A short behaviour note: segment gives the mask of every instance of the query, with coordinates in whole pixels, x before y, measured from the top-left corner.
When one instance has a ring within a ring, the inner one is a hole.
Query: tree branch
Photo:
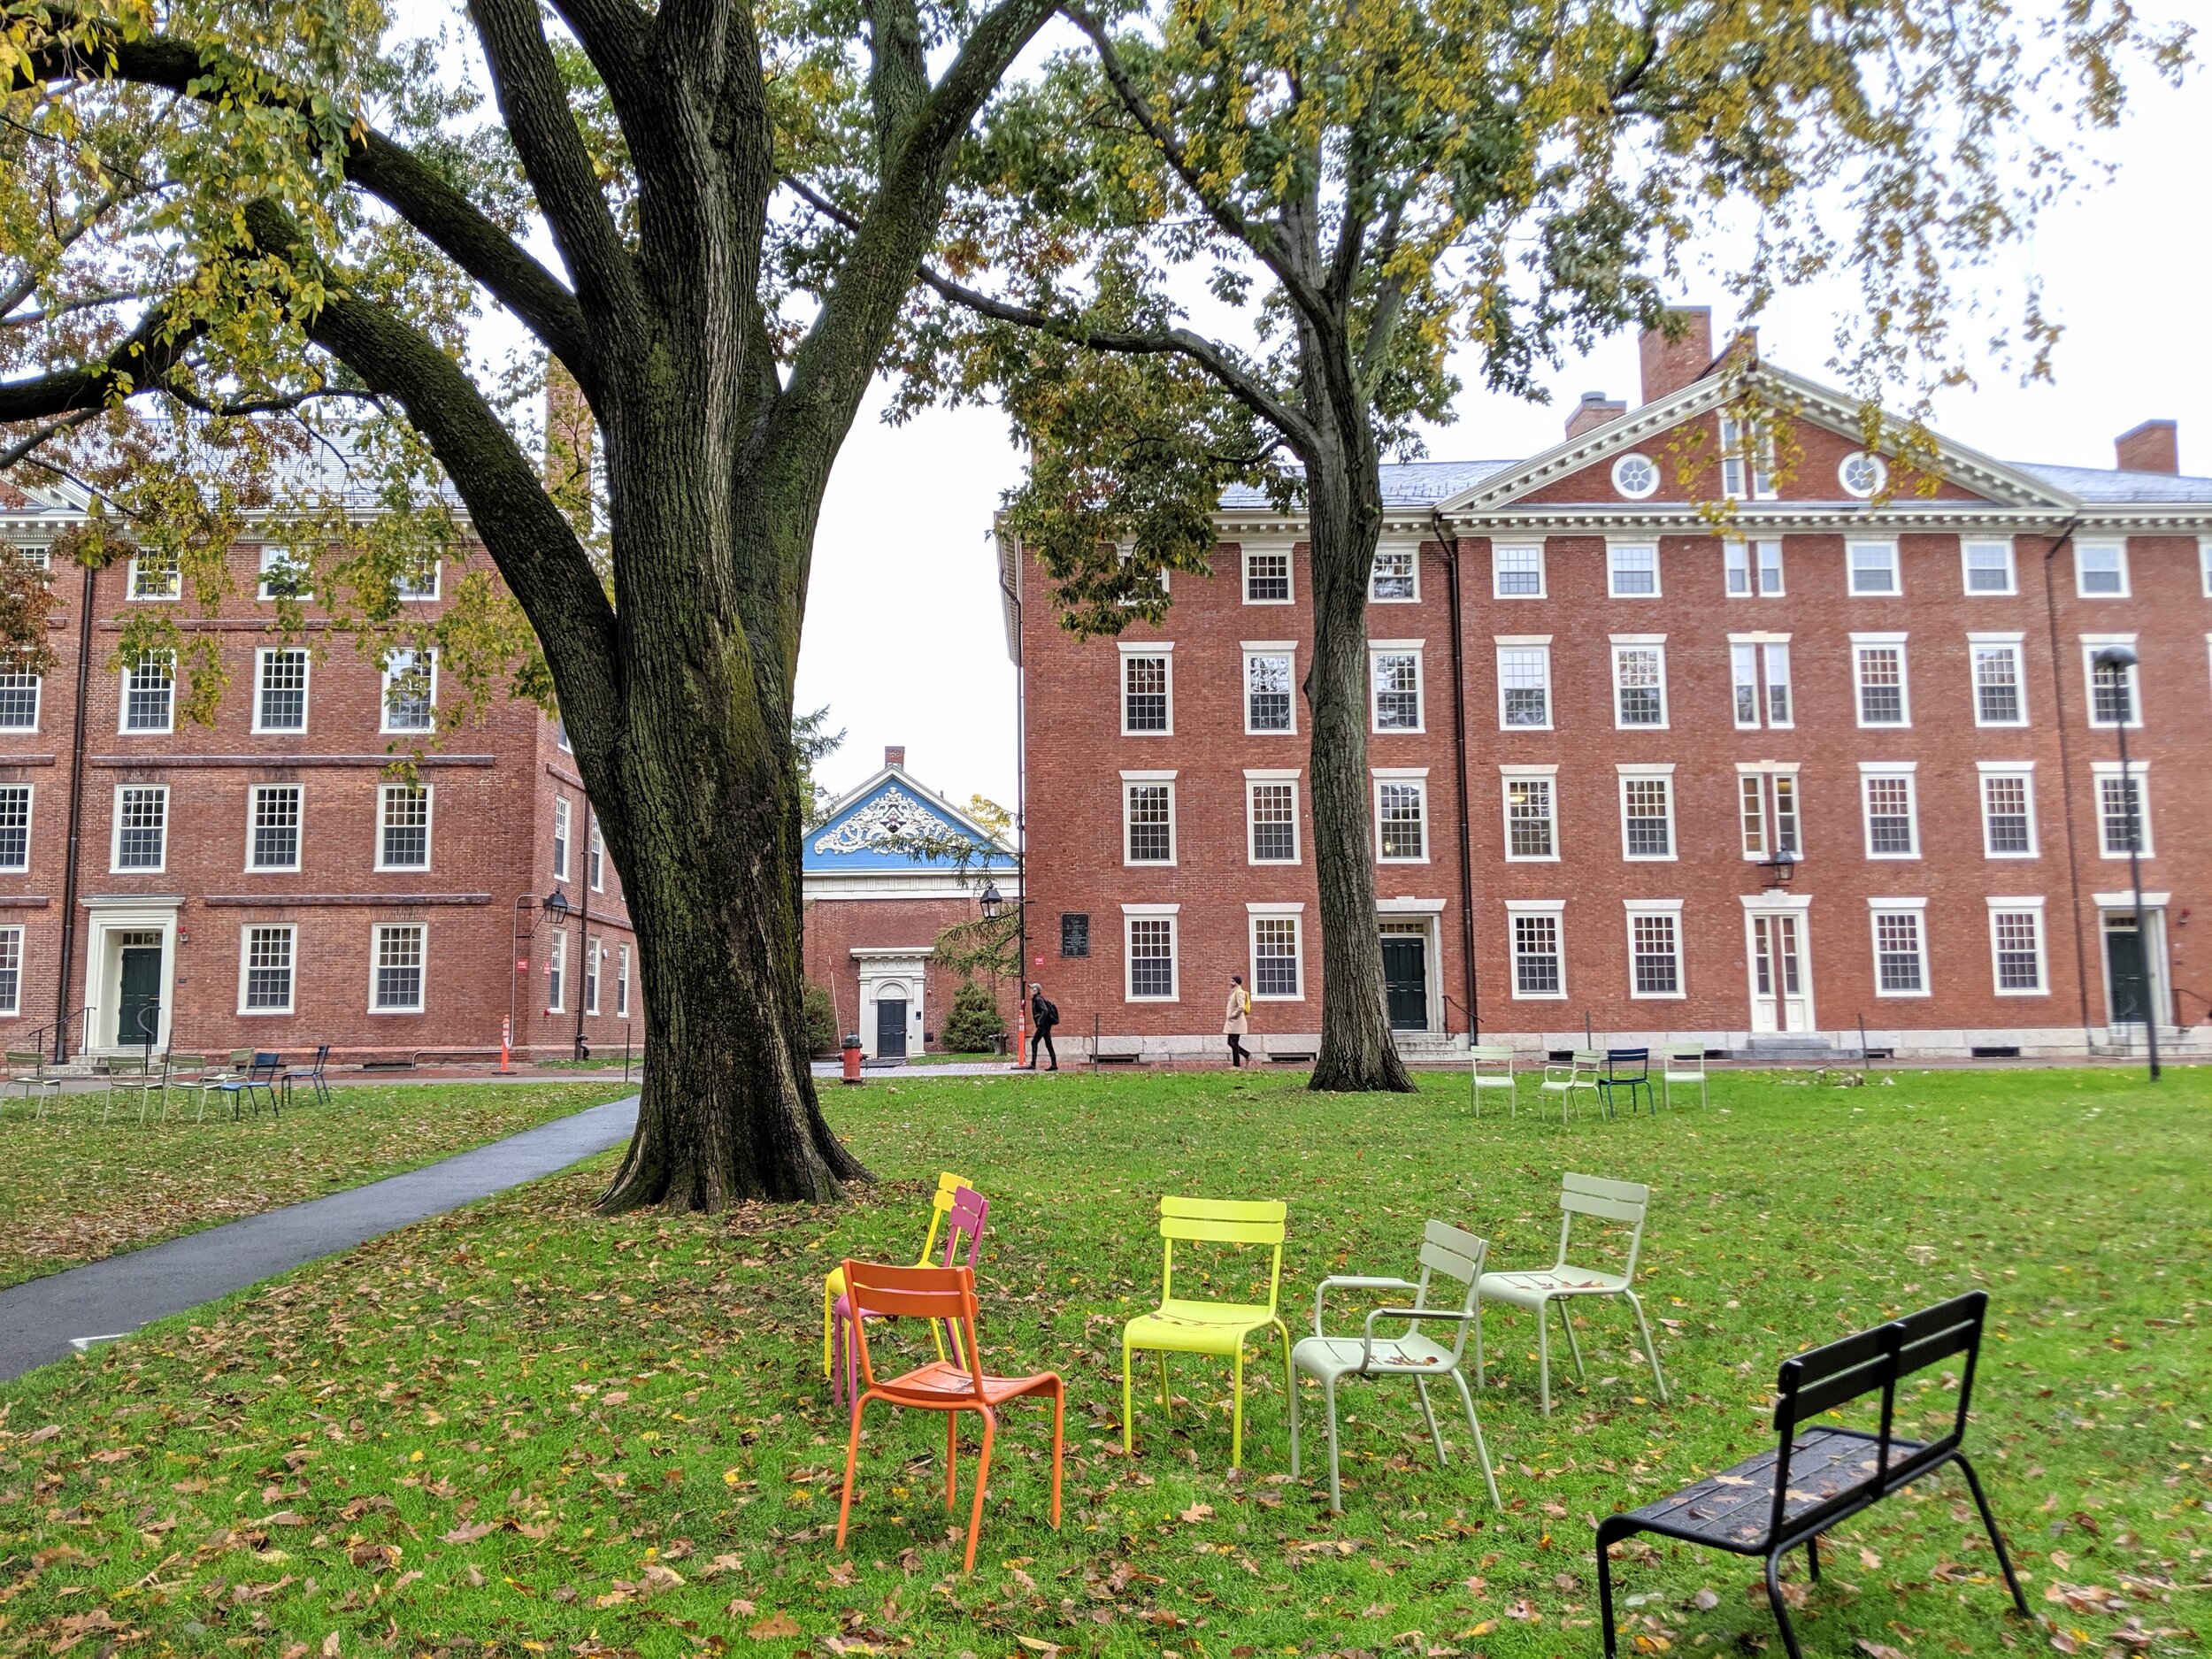
[[[204,333],[205,325],[196,320],[176,324],[166,303],[150,307],[137,325],[99,361],[58,371],[27,380],[0,384],[0,426],[80,411],[96,411],[133,394],[159,384]]]
[[[27,458],[52,439],[88,421],[99,411],[86,409],[77,411],[49,424],[0,450],[0,472],[4,472]]]
[[[651,19],[631,0],[551,0],[551,4],[611,91],[618,81],[626,85],[634,81]]]

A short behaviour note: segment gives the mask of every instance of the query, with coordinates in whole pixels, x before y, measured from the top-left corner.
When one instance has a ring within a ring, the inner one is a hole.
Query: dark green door
[[[127,945],[121,949],[119,996],[114,1042],[120,1047],[145,1045],[157,1033],[162,969],[161,946]]]
[[[1381,941],[1388,1018],[1393,1030],[1425,1031],[1428,1026],[1429,1003],[1426,982],[1425,938],[1417,934],[1385,934]]]
[[[876,1004],[878,1010],[877,1056],[882,1058],[904,1058],[908,1052],[907,1020],[909,1005],[906,998],[879,998]]]
[[[2112,914],[2106,917],[2104,931],[2111,1002],[2110,1021],[2115,1024],[2139,1024],[2147,1021],[2149,1002],[2142,936],[2132,915]]]

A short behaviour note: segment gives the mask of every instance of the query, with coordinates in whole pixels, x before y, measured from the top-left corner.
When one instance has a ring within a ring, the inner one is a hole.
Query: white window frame
[[[1121,771],[1120,852],[1123,867],[1156,870],[1173,867],[1179,863],[1179,843],[1176,779],[1176,771]],[[1133,788],[1164,787],[1167,810],[1168,856],[1164,860],[1135,860],[1130,857],[1131,805]]]
[[[1790,661],[1792,634],[1763,631],[1729,634],[1731,680],[1730,686],[1732,720],[1736,730],[1793,729],[1795,708],[1793,666]],[[1735,652],[1745,648],[1752,651],[1755,718],[1747,723],[1741,719],[1735,703],[1739,681],[1736,676]],[[1774,652],[1779,650],[1786,671],[1783,682],[1787,689],[1788,718],[1778,721],[1772,718]]]
[[[1928,901],[1924,897],[1868,897],[1873,992],[1876,997],[1886,1000],[1925,1000],[1932,995],[1926,913]],[[1911,916],[1914,920],[1914,942],[1919,984],[1918,989],[1906,990],[1885,988],[1882,979],[1881,920],[1886,916]]]
[[[1678,818],[1677,792],[1673,786],[1674,763],[1617,763],[1617,786],[1620,826],[1621,856],[1624,863],[1678,862],[1680,853]],[[1628,807],[1631,783],[1664,779],[1668,850],[1664,855],[1631,852]]]
[[[1624,900],[1629,997],[1632,1000],[1682,1001],[1687,997],[1682,920],[1683,900]],[[1676,987],[1673,991],[1644,991],[1638,987],[1636,928],[1638,920],[1663,917],[1671,924],[1672,954]]]
[[[428,872],[433,866],[435,842],[434,824],[434,785],[425,781],[416,786],[423,800],[425,856],[421,864],[394,864],[387,862],[387,835],[391,792],[405,789],[408,786],[380,780],[378,787],[373,867],[377,871]]]
[[[626,941],[617,946],[616,999],[615,1018],[626,1019],[630,1017],[631,965],[632,952],[630,944]]]
[[[2040,856],[2039,817],[2035,801],[2034,762],[1977,762],[1978,800],[1985,859],[2012,861],[2037,858]],[[1992,778],[2017,778],[2024,785],[2028,849],[2024,851],[2001,851],[1993,849],[1988,787]]]
[[[134,555],[128,561],[126,585],[127,603],[179,603],[182,597],[182,573],[180,555],[170,572],[166,591],[142,591],[142,556]]]
[[[1734,804],[1738,840],[1744,862],[1770,863],[1780,856],[1778,813],[1773,779],[1788,777],[1796,810],[1794,813],[1797,846],[1789,853],[1793,861],[1804,861],[1806,832],[1801,786],[1801,762],[1758,761],[1736,763],[1737,785]],[[1742,780],[1755,777],[1759,784],[1762,845],[1756,849],[1743,846]]]
[[[2023,633],[1969,632],[1968,635],[1970,689],[1975,726],[1984,728],[2025,727],[2031,723],[2027,695],[2028,679]],[[1984,654],[2002,650],[2011,657],[2018,714],[2011,720],[1985,719],[1981,701],[1980,664]]]
[[[2047,933],[2045,899],[2040,896],[1990,896],[1986,901],[1989,917],[1988,932],[1993,995],[2002,997],[2048,996],[2051,993],[2047,961]],[[2038,984],[2033,987],[2006,987],[2002,982],[1998,924],[2001,915],[2027,912],[2034,917],[2036,959]]]
[[[2096,703],[2096,668],[2094,659],[2099,650],[2111,645],[2124,645],[2135,649],[2139,636],[2133,633],[2119,634],[2086,634],[2079,635],[2084,676],[2085,724],[2093,729],[2115,730],[2123,723],[2098,718]],[[2124,672],[2128,688],[2130,718],[2124,723],[2130,730],[2140,730],[2144,724],[2142,666],[2139,660]]]
[[[0,652],[0,677],[25,679],[30,680],[31,707],[28,723],[0,725],[0,732],[21,733],[35,733],[40,731],[43,710],[43,673],[34,673],[20,666],[26,658],[20,656]],[[12,670],[6,665],[11,660],[19,665]]]
[[[605,852],[603,826],[594,818],[587,840],[585,865],[587,884],[590,891],[603,894],[605,890]]]
[[[1296,641],[1248,641],[1240,642],[1239,696],[1242,706],[1243,729],[1246,734],[1267,739],[1298,735],[1299,681],[1296,667]],[[1284,657],[1288,663],[1289,726],[1279,728],[1259,728],[1252,724],[1251,664],[1255,657]]]
[[[2015,544],[2010,538],[1982,537],[1962,537],[1960,544],[1962,590],[1967,598],[2008,596],[2017,594],[2017,572]],[[1973,584],[1975,567],[1972,563],[1972,552],[1977,548],[1999,549],[2003,555],[2004,586],[1993,588],[1978,588]]]
[[[395,595],[401,603],[434,603],[442,596],[442,574],[443,560],[434,557],[431,560],[427,591],[411,591],[404,575],[395,576]]]
[[[241,1018],[284,1017],[294,1015],[297,1002],[299,972],[301,965],[297,923],[249,922],[241,925],[236,1012]],[[248,1007],[247,998],[252,936],[257,932],[281,933],[287,936],[286,997],[282,1006]]]
[[[2200,535],[2199,543],[2201,584],[2201,590],[2205,597],[2212,598],[2212,534]]]
[[[1855,536],[1846,539],[1846,557],[1847,594],[1851,597],[1896,598],[1903,595],[1900,545],[1894,538]],[[1886,551],[1890,586],[1883,588],[1861,588],[1858,581],[1859,565],[1856,554],[1860,548],[1880,549]]]
[[[1922,856],[1922,844],[1918,828],[1916,762],[1860,762],[1863,843],[1866,859],[1877,862],[1903,862],[1918,860]],[[1906,784],[1907,821],[1911,849],[1905,852],[1877,852],[1872,846],[1870,784],[1877,780],[1886,780],[1902,779]]]
[[[31,851],[35,827],[37,787],[35,783],[21,782],[4,785],[0,787],[22,789],[24,795],[24,859],[20,864],[0,864],[0,873],[13,874],[27,874],[31,865]]]
[[[0,988],[7,993],[0,997],[0,1017],[19,1017],[21,1012],[25,927],[19,924],[0,926]],[[12,957],[12,969],[7,965]]]
[[[1660,542],[1659,537],[1607,537],[1606,563],[1609,598],[1640,601],[1656,600],[1664,596]],[[1618,584],[1620,571],[1616,560],[1618,552],[1645,549],[1650,551],[1652,587],[1648,592],[1623,591]]]
[[[1505,900],[1508,915],[1507,933],[1509,995],[1514,1000],[1565,1002],[1569,995],[1569,964],[1564,935],[1563,917],[1565,900]],[[1559,979],[1557,989],[1548,992],[1522,990],[1519,971],[1521,957],[1517,918],[1548,916],[1552,919]]]
[[[545,1011],[549,1013],[565,1013],[565,1000],[569,979],[567,955],[568,931],[563,926],[550,932],[547,949],[547,974],[548,988]]]
[[[1305,1001],[1307,982],[1303,972],[1303,902],[1248,902],[1248,957],[1247,981],[1253,1002],[1290,1002]],[[1294,993],[1263,993],[1260,988],[1259,959],[1257,949],[1260,926],[1263,922],[1284,923],[1290,923],[1292,949],[1290,956],[1297,987]]]
[[[1734,536],[1724,538],[1724,596],[1729,600],[1786,596],[1783,538],[1778,537],[1747,538]],[[1733,584],[1740,570],[1745,585],[1740,589]],[[1766,549],[1774,551],[1771,566],[1767,563]],[[1770,585],[1767,579],[1770,569],[1774,579]]]
[[[1425,734],[1426,713],[1425,644],[1424,639],[1370,641],[1368,644],[1368,681],[1371,735],[1407,736]],[[1413,658],[1415,680],[1416,723],[1410,726],[1381,727],[1379,724],[1379,688],[1376,682],[1377,657],[1383,656],[1409,656]]]
[[[2124,845],[2115,850],[2107,832],[2104,796],[2107,780],[2119,780],[2124,776],[2121,763],[2116,759],[2092,761],[2093,810],[2097,828],[2101,858],[2124,862],[2130,856]],[[2136,805],[2137,831],[2141,841],[2137,856],[2147,860],[2155,854],[2151,803],[2148,790],[2148,760],[2132,757],[2126,764],[2125,777],[2133,780]]]
[[[556,883],[570,879],[572,865],[573,817],[572,803],[566,795],[557,794],[554,799],[550,828],[554,857],[552,861],[552,874]]]
[[[1504,862],[1521,864],[1557,864],[1563,860],[1557,764],[1517,765],[1501,765],[1501,803]],[[1517,854],[1513,849],[1513,785],[1540,780],[1546,785],[1549,808],[1548,817],[1552,850],[1549,854]]]
[[[1125,1002],[1172,1003],[1179,1001],[1179,904],[1123,904],[1124,998]],[[1133,925],[1139,921],[1165,923],[1170,991],[1166,994],[1136,994],[1133,987]]]
[[[1616,457],[1610,466],[1609,476],[1612,489],[1624,499],[1637,501],[1647,500],[1656,493],[1663,480],[1663,473],[1659,464],[1640,451],[1628,451]],[[1648,471],[1647,481],[1640,488],[1632,487],[1622,475],[1630,464],[1639,464]]]
[[[1371,565],[1368,594],[1370,604],[1409,604],[1421,603],[1422,593],[1420,547],[1417,542],[1391,543],[1379,542]],[[1412,593],[1402,595],[1380,595],[1376,591],[1376,579],[1383,558],[1386,552],[1394,557],[1402,553],[1408,558],[1412,581]]]
[[[369,957],[368,1013],[373,1016],[396,1015],[419,1015],[426,1011],[427,982],[427,924],[421,922],[377,922],[372,924]],[[378,1003],[379,977],[383,943],[387,933],[401,929],[411,929],[418,938],[417,999],[412,1006]]]
[[[1159,641],[1118,641],[1117,687],[1118,717],[1121,736],[1140,739],[1163,738],[1174,736],[1176,706],[1173,642]],[[1132,657],[1154,657],[1163,658],[1166,724],[1160,729],[1133,729],[1129,724],[1130,706],[1128,683],[1129,662]]]
[[[437,730],[437,694],[440,651],[434,647],[395,649],[388,654],[382,668],[380,695],[380,733],[411,734]],[[421,726],[393,725],[391,690],[397,673],[395,659],[404,655],[411,664],[422,657],[428,657],[427,687],[428,723]]]
[[[1293,544],[1284,543],[1244,543],[1240,546],[1240,591],[1243,603],[1251,606],[1289,605],[1295,603],[1294,560]],[[1256,555],[1282,560],[1286,592],[1282,598],[1255,598],[1252,595],[1252,560]]]
[[[1874,633],[1855,631],[1849,635],[1852,656],[1855,724],[1860,728],[1869,730],[1907,730],[1913,726],[1908,636],[1904,631]],[[1895,721],[1869,721],[1865,717],[1864,653],[1870,649],[1894,649],[1897,657],[1900,718]]]
[[[1431,842],[1431,819],[1428,785],[1429,767],[1402,768],[1371,768],[1371,807],[1375,821],[1374,855],[1378,864],[1425,864],[1430,862]],[[1417,792],[1420,808],[1421,851],[1417,856],[1386,855],[1383,849],[1382,791],[1386,784],[1394,787],[1413,787]]]
[[[1886,486],[1888,475],[1886,462],[1881,456],[1860,449],[1848,454],[1838,464],[1836,474],[1839,486],[1848,498],[1862,501],[1869,500],[1880,494]],[[1862,461],[1870,463],[1873,469],[1873,480],[1870,488],[1861,489],[1852,485],[1849,475],[1854,464]]]
[[[1772,432],[1761,433],[1755,421],[1747,435],[1743,423],[1724,415],[1718,421],[1719,454],[1723,497],[1729,499],[1775,500],[1777,448]],[[1741,468],[1733,485],[1728,480],[1731,465]]]
[[[1536,732],[1555,730],[1556,715],[1551,647],[1552,634],[1535,635],[1494,635],[1494,671],[1497,691],[1497,716],[1501,732]],[[1544,673],[1544,697],[1545,720],[1540,725],[1509,725],[1506,717],[1506,687],[1502,653],[1508,651],[1535,650],[1540,653]]]
[[[173,826],[171,787],[165,784],[122,783],[114,787],[111,816],[111,873],[148,875],[165,873],[169,831]],[[123,798],[126,792],[134,790],[154,791],[161,796],[162,803],[161,861],[156,865],[123,866],[119,864]]]
[[[303,736],[308,731],[311,708],[312,653],[300,645],[257,648],[250,730],[256,734],[270,733]],[[303,669],[301,689],[301,723],[296,726],[272,726],[264,722],[264,701],[269,665],[279,656],[299,656]]]
[[[596,1017],[600,1011],[600,965],[605,955],[603,937],[591,934],[583,949],[582,986],[583,1012],[587,1018]]]
[[[1491,553],[1494,601],[1508,602],[1545,599],[1548,596],[1547,543],[1540,539],[1533,541],[1493,541]],[[1535,557],[1536,589],[1533,593],[1505,592],[1502,587],[1503,572],[1499,555],[1508,552],[1532,552]]]
[[[1300,768],[1244,770],[1247,829],[1246,842],[1248,865],[1259,867],[1295,867],[1302,862],[1302,849],[1299,819],[1299,791]],[[1256,790],[1263,787],[1287,787],[1289,793],[1292,856],[1286,859],[1260,857],[1256,851]]]
[[[273,571],[280,567],[298,571],[308,584],[296,593],[280,596],[300,602],[312,600],[311,570],[292,558],[288,548],[264,544],[259,550],[256,597],[258,602],[273,602],[281,597],[270,590],[269,578]]]
[[[2132,597],[2129,545],[2126,537],[2085,541],[2076,539],[2073,547],[2073,562],[2077,582],[2077,597],[2087,600],[2103,601]],[[2116,556],[2116,565],[2120,587],[2114,592],[2093,591],[2085,584],[2087,571],[2082,556],[2091,549],[2113,550]]]
[[[249,873],[297,872],[302,869],[304,835],[304,787],[301,783],[253,783],[247,787],[246,846],[244,868]],[[262,864],[255,862],[256,841],[261,796],[273,791],[289,791],[296,796],[296,806],[293,860],[288,864]]]
[[[173,734],[175,727],[177,682],[177,658],[173,650],[158,649],[142,654],[138,663],[127,665],[121,670],[121,689],[119,702],[118,731],[120,736],[142,736]],[[168,690],[164,723],[157,726],[133,726],[128,724],[133,683],[149,659],[158,660],[165,658],[168,667]]]
[[[1670,729],[1671,720],[1665,634],[1615,634],[1609,637],[1615,729],[1627,731],[1658,731]],[[1655,723],[1628,723],[1623,718],[1622,703],[1621,657],[1624,650],[1648,650],[1657,658],[1659,718]]]

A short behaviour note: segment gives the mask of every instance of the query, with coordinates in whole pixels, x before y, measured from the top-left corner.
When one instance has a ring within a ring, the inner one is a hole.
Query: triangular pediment
[[[910,871],[922,868],[956,869],[965,860],[968,869],[978,871],[1010,865],[1011,856],[990,833],[948,802],[914,781],[902,768],[887,767],[833,803],[825,821],[806,834],[802,866],[807,872]]]

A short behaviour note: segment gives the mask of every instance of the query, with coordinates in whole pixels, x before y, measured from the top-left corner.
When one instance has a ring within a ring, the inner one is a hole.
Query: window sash
[[[1377,783],[1377,809],[1378,858],[1384,862],[1419,862],[1426,860],[1425,781],[1382,780]]]
[[[1549,696],[1549,646],[1513,646],[1497,648],[1502,729],[1548,729],[1551,724]]]
[[[1850,592],[1855,595],[1897,595],[1901,591],[1898,546],[1891,542],[1855,541],[1847,544]]]
[[[1177,996],[1176,918],[1170,916],[1133,916],[1126,918],[1126,972],[1125,997],[1132,1001],[1171,1001]]]
[[[2121,543],[2083,543],[2076,542],[2076,567],[2078,595],[2085,597],[2127,597],[2129,586],[2125,546]]]
[[[385,783],[380,790],[379,867],[385,869],[427,869],[430,864],[431,799],[429,787]]]
[[[304,649],[265,649],[257,653],[257,681],[254,727],[258,732],[303,732],[306,726],[309,667],[308,654]]]
[[[1624,859],[1671,859],[1673,855],[1671,779],[1662,776],[1630,775],[1623,777],[1621,788]]]
[[[0,673],[0,731],[35,732],[38,728],[42,691],[42,675],[34,672],[19,671]]]
[[[1972,647],[1976,701],[1976,721],[1979,726],[2019,726],[2026,723],[2023,696],[2023,666],[2021,648],[2013,644],[1981,645]]]
[[[2146,780],[2139,772],[2127,774],[2104,773],[2097,776],[2101,851],[2105,857],[2125,857],[2132,849],[2140,857],[2151,854]]]
[[[372,1007],[378,1011],[420,1011],[424,1005],[425,929],[423,924],[379,924],[377,929]]]
[[[1656,543],[1608,543],[1609,596],[1658,596],[1661,592],[1658,548]]]
[[[1298,861],[1296,800],[1295,784],[1290,781],[1248,780],[1248,855],[1249,863],[1295,864]]]
[[[1615,677],[1617,726],[1623,728],[1666,726],[1664,656],[1663,647],[1655,645],[1616,645],[1613,655]]]
[[[1682,994],[1678,917],[1671,911],[1631,913],[1630,923],[1632,995],[1639,996],[1674,996]]]
[[[1294,1000],[1302,996],[1300,965],[1299,918],[1263,916],[1253,918],[1253,994],[1256,998]]]
[[[1130,782],[1125,784],[1125,862],[1131,864],[1171,864],[1174,861],[1172,785],[1166,782]]]
[[[1171,671],[1170,656],[1164,654],[1152,655],[1130,653],[1122,657],[1123,689],[1123,730],[1125,734],[1169,733],[1171,730],[1170,674]]]
[[[1372,729],[1377,732],[1422,730],[1422,668],[1420,654],[1415,651],[1381,650],[1371,652],[1371,672]]]
[[[2045,990],[2040,910],[1992,910],[1991,924],[1997,989],[2001,993],[2040,993]]]
[[[1964,544],[1965,590],[1968,594],[2008,594],[2014,592],[2016,581],[2014,551],[2010,541],[1969,541]]]
[[[1293,659],[1290,653],[1247,653],[1246,657],[1246,724],[1248,733],[1289,733],[1294,730],[1293,688]]]
[[[292,1010],[296,928],[289,925],[264,925],[247,927],[242,949],[241,1011],[247,1013],[288,1013]]]
[[[118,791],[115,869],[159,872],[165,867],[165,836],[168,793],[166,786],[124,786]]]
[[[1494,596],[1498,598],[1545,597],[1546,577],[1543,544],[1493,544]]]
[[[1511,945],[1514,972],[1514,995],[1517,997],[1555,998],[1563,996],[1563,962],[1561,946],[1560,916],[1548,912],[1516,912],[1511,915]]]
[[[385,660],[382,730],[388,732],[431,731],[435,724],[436,651],[402,650],[392,651]]]
[[[181,597],[181,565],[178,555],[142,551],[130,560],[130,583],[129,598],[133,601],[175,600]]]
[[[547,1012],[565,1012],[567,944],[567,934],[565,929],[557,929],[549,935],[547,963]]]
[[[570,841],[572,810],[568,798],[557,796],[553,804],[552,826],[552,871],[556,880],[566,880],[570,874]]]
[[[261,549],[257,599],[265,602],[280,599],[305,600],[312,597],[311,572],[307,564],[294,557],[289,549],[280,547],[265,547]]]
[[[1907,857],[1917,856],[1916,818],[1914,779],[1906,774],[1868,774],[1863,780],[1868,853],[1869,857]]]
[[[2133,729],[2141,726],[2139,695],[2140,663],[2124,669],[2114,669],[2094,662],[2095,648],[2086,648],[2090,695],[2089,723],[2093,726],[2110,728],[2124,725]]]
[[[1863,726],[1901,726],[1909,724],[1904,648],[1901,645],[1859,645],[1855,649],[1857,680],[1859,724]]]
[[[1243,554],[1246,603],[1286,603],[1292,599],[1290,556],[1287,550],[1247,551]]]
[[[23,927],[18,926],[0,927],[0,1015],[18,1016],[21,1010]]]
[[[618,947],[617,961],[615,1017],[627,1018],[630,1012],[630,985],[631,958],[630,945],[624,943]]]
[[[1554,780],[1547,778],[1508,778],[1504,782],[1507,841],[1506,857],[1511,861],[1532,860],[1555,861],[1558,856],[1554,805]]]
[[[1411,601],[1417,598],[1417,561],[1416,550],[1409,547],[1378,548],[1371,570],[1370,599],[1377,602]]]
[[[2028,773],[1983,773],[1982,794],[1985,856],[2024,856],[2035,854],[2032,779]]]
[[[162,651],[143,654],[135,664],[125,671],[123,730],[128,732],[168,733],[173,726],[175,666],[173,654]]]
[[[302,790],[299,785],[283,786],[255,786],[250,792],[252,818],[249,864],[251,868],[267,870],[290,870],[299,868],[301,848]]]
[[[1921,913],[1916,910],[1876,910],[1873,914],[1878,994],[1893,995],[1924,995],[1927,987]]]
[[[27,871],[34,785],[11,785],[0,787],[0,871],[20,873]]]

